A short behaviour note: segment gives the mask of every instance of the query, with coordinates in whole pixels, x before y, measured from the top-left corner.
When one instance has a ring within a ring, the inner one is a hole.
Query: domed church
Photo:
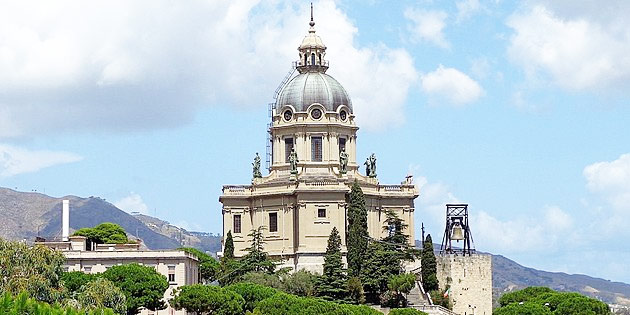
[[[295,270],[304,269],[321,273],[328,238],[334,226],[339,231],[342,242],[342,252],[345,257],[346,249],[348,195],[353,184],[356,180],[363,190],[368,211],[368,227],[371,238],[380,238],[385,236],[384,228],[387,211],[393,211],[409,226],[406,230],[412,246],[415,239],[414,230],[414,199],[419,195],[409,175],[400,185],[382,185],[377,178],[375,155],[360,158],[356,156],[357,136],[358,129],[350,96],[339,82],[326,73],[330,63],[325,59],[326,47],[322,40],[316,33],[311,12],[310,29],[298,49],[299,60],[293,64],[298,73],[282,86],[271,109],[271,121],[269,125],[268,176],[262,176],[260,169],[260,157],[256,154],[253,165],[253,178],[250,185],[225,185],[219,199],[223,206],[223,236],[232,231],[236,257],[242,257],[251,241],[247,236],[252,230],[264,225],[265,250],[273,257],[283,262],[280,267],[291,267]],[[359,167],[365,164],[364,175]]]

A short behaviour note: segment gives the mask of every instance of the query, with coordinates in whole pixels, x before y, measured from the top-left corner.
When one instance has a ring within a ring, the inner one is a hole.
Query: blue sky
[[[397,184],[411,172],[421,192],[416,202],[416,223],[423,222],[436,241],[441,240],[445,202],[469,202],[476,249],[508,256],[525,265],[547,270],[586,274],[630,283],[627,218],[630,214],[630,136],[630,4],[624,1],[527,1],[517,4],[507,1],[314,1],[316,28],[328,48],[329,72],[349,91],[359,123],[358,157],[377,153],[380,183]],[[243,1],[113,1],[86,5],[79,1],[45,2],[0,2],[0,185],[22,191],[36,190],[54,196],[100,196],[128,211],[141,211],[186,228],[217,233],[221,231],[221,208],[218,198],[223,184],[248,184],[251,174],[250,164],[255,152],[264,153],[268,103],[273,101],[273,93],[297,56],[297,48],[308,28],[308,1]]]

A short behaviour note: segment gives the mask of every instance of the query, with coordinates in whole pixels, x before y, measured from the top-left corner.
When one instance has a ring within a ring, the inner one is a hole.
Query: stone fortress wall
[[[453,305],[453,312],[457,314],[466,315],[492,315],[492,264],[490,255],[482,254],[474,254],[470,256],[465,256],[454,254],[436,254],[437,264],[437,273],[440,289],[443,290],[450,285],[449,298]]]

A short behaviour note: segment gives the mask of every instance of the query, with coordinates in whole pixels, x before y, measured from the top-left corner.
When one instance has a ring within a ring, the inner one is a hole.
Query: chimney
[[[62,241],[68,241],[69,239],[69,200],[63,200],[62,213]]]

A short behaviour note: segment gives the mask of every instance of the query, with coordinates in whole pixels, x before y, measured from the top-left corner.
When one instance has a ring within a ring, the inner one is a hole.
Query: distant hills
[[[191,232],[173,225],[166,221],[146,215],[126,213],[105,200],[97,197],[84,198],[75,196],[65,196],[57,199],[40,193],[22,192],[0,187],[0,238],[31,241],[38,235],[50,240],[60,239],[61,221],[61,204],[63,199],[70,199],[70,222],[71,232],[83,227],[92,227],[103,222],[113,222],[122,226],[132,238],[140,238],[148,249],[171,249],[183,246],[194,247],[213,254],[221,250],[221,236],[217,234],[198,232]],[[571,275],[563,273],[548,272],[525,267],[503,256],[492,255],[494,298],[506,292],[520,289],[529,286],[546,286],[556,290],[579,292],[602,300],[608,303],[626,305],[630,306],[630,285],[582,275]]]

